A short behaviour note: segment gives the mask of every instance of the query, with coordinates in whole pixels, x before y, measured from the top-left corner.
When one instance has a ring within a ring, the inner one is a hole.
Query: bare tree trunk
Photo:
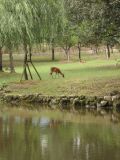
[[[113,46],[110,46],[111,53],[113,54],[114,50],[113,52]]]
[[[108,43],[107,46],[107,50],[106,55],[107,53],[107,59],[111,58],[110,57],[110,47]]]
[[[10,66],[10,71],[11,73],[15,73],[15,70],[13,60],[13,55],[11,50],[9,50],[9,54]]]
[[[92,53],[96,55],[98,54],[98,46],[94,46],[93,48],[92,46]]]
[[[81,61],[81,44],[82,43],[78,42],[78,49],[79,57],[79,61]]]
[[[55,50],[53,44],[52,45],[52,61],[56,60],[55,59]]]
[[[54,38],[52,41],[52,45],[51,43],[52,47],[52,61],[56,60],[55,59],[55,53],[54,42]]]
[[[96,46],[94,49],[94,54],[97,55],[98,53]]]
[[[96,43],[95,48],[95,53],[97,56],[98,52],[98,45]]]
[[[70,59],[70,49],[71,47],[66,44],[65,48],[64,46],[63,48],[67,57],[67,60],[69,63]]]
[[[32,57],[32,46],[30,44],[28,49],[28,51],[27,51],[28,53],[27,54],[29,53],[29,61],[31,61],[31,57]],[[27,47],[26,47],[27,48]],[[29,51],[29,52],[28,51]],[[27,58],[28,58],[28,57]],[[28,59],[27,60],[28,60]]]
[[[69,63],[70,60],[70,50],[68,50],[67,59]]]
[[[24,43],[24,54],[25,52],[24,59],[24,65],[23,63],[24,67],[23,65],[24,69],[24,72],[23,70],[24,73],[23,72],[24,76],[25,80],[28,80],[28,76],[26,67],[27,65],[27,58],[28,54],[27,45],[28,44]]]
[[[68,48],[64,48],[65,53],[67,57],[67,60],[69,63],[70,59],[70,49]]]
[[[0,47],[0,71],[3,71],[2,58],[2,47]]]

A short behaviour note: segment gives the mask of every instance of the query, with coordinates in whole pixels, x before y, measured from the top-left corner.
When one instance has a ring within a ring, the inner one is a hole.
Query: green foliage
[[[110,1],[102,0],[94,0],[90,1],[76,0],[45,0],[47,1],[41,0],[1,0],[0,3],[0,44],[9,47],[9,48],[18,46],[25,41],[29,44],[40,43],[44,41],[51,42],[54,38],[54,42],[59,44],[63,46],[67,44],[70,47],[76,44],[78,41],[84,44],[96,44],[105,43],[114,44],[119,43],[120,31],[120,2],[116,0],[108,0]]]
[[[1,10],[0,15],[0,28],[2,35],[4,36],[0,35],[2,40],[3,38],[4,40],[5,45],[9,45],[11,42],[11,45],[15,46],[22,43],[25,41],[29,44],[30,43],[34,43],[38,41],[42,41],[46,38],[50,38],[59,31],[56,31],[62,29],[64,18],[63,20],[64,12],[63,1],[59,1],[53,0],[45,0],[47,1],[41,0],[17,0],[19,1],[13,0],[8,1],[6,0],[2,0],[0,3]]]
[[[85,44],[91,44],[98,45],[102,43],[105,44],[114,45],[118,43],[119,43],[120,31],[120,1],[114,0],[108,0],[110,1],[104,0],[89,0],[91,1],[85,0],[74,0],[76,1],[70,0],[65,0],[66,4],[67,20],[71,23],[77,28],[76,32],[78,32],[76,34],[79,38],[79,42]]]
[[[70,25],[71,24],[66,24],[63,35],[62,36],[59,42],[60,46],[65,49],[69,49],[77,43],[78,39],[78,37],[76,35],[74,26]]]

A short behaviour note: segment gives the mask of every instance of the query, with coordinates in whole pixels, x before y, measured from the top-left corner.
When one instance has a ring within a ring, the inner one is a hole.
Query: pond
[[[114,160],[120,160],[120,123],[112,123],[110,120],[110,115],[104,117],[102,116],[96,116],[93,114],[86,113],[88,114],[75,114],[64,112],[58,113],[61,111],[38,111],[41,113],[37,113],[37,111],[31,111],[20,109],[6,109],[0,111],[0,160],[68,160],[107,160],[105,159]]]

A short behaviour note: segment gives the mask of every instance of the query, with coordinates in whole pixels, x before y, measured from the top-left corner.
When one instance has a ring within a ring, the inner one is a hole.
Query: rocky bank
[[[56,96],[42,95],[38,93],[34,94],[24,95],[12,95],[12,91],[10,94],[4,87],[0,89],[0,101],[17,106],[19,106],[24,103],[31,104],[36,104],[39,106],[48,106],[53,109],[57,108],[70,110],[71,109],[78,110],[82,109],[97,110],[105,109],[106,110],[113,110],[119,111],[120,109],[120,92],[118,91],[114,91],[106,95],[101,97],[94,96],[86,96],[82,95],[78,96],[74,95],[66,96],[64,95],[60,96]]]

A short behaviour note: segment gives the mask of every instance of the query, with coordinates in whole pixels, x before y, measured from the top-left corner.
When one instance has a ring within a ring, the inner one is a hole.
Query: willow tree
[[[3,55],[2,57],[3,53],[2,55],[3,42],[3,35],[0,31],[0,71],[3,71],[3,57],[2,59]]]
[[[1,26],[2,22],[2,18],[4,17],[3,14],[4,16],[4,11],[5,11],[4,7],[1,3],[1,0],[0,2],[0,71],[3,71],[3,67],[2,54],[2,49],[4,45],[4,38],[5,38],[3,33],[2,30]]]
[[[10,6],[8,2],[9,1],[3,0],[1,0],[0,3],[0,49],[2,49],[2,47],[8,48],[7,49],[9,54],[10,64],[9,63],[11,73],[15,71],[13,63],[13,55],[12,53],[14,48],[17,44],[18,39],[16,38],[17,36],[17,26],[15,24],[14,17],[13,19],[12,10],[8,7]],[[1,60],[2,62],[2,57]]]
[[[8,25],[12,26],[13,32],[11,33],[15,33],[16,37],[16,41],[23,45],[24,53],[25,57],[24,58],[24,76],[27,81],[28,78],[27,71],[25,66],[27,62],[28,58],[28,53],[29,53],[28,49],[28,45],[31,49],[34,43],[42,43],[46,38],[50,40],[54,37],[54,35],[57,31],[60,25],[61,26],[62,26],[63,20],[63,2],[58,0],[45,0],[47,1],[41,0],[30,0],[32,1],[26,0],[3,0],[2,3],[4,5],[5,11],[10,16],[10,20],[12,20],[12,23],[10,24],[8,19]],[[12,43],[16,45],[13,39]]]
[[[60,0],[45,0],[47,1],[42,0],[41,3],[39,0],[38,3],[36,6],[38,13],[38,22],[37,20],[35,24],[34,22],[35,27],[34,27],[36,32],[35,33],[36,43],[42,43],[43,41],[43,39],[46,43],[51,44],[52,56],[52,60],[54,60],[55,56],[55,52],[54,50],[58,37],[62,35],[63,33],[65,21],[64,6],[64,0],[58,1]]]
[[[2,56],[3,58],[2,53],[2,49],[4,45],[4,38],[5,38],[1,28],[2,21],[1,20],[3,17],[4,12],[4,8],[3,5],[0,5],[0,71],[3,71],[3,60]],[[1,1],[0,0],[0,2],[1,2]]]

